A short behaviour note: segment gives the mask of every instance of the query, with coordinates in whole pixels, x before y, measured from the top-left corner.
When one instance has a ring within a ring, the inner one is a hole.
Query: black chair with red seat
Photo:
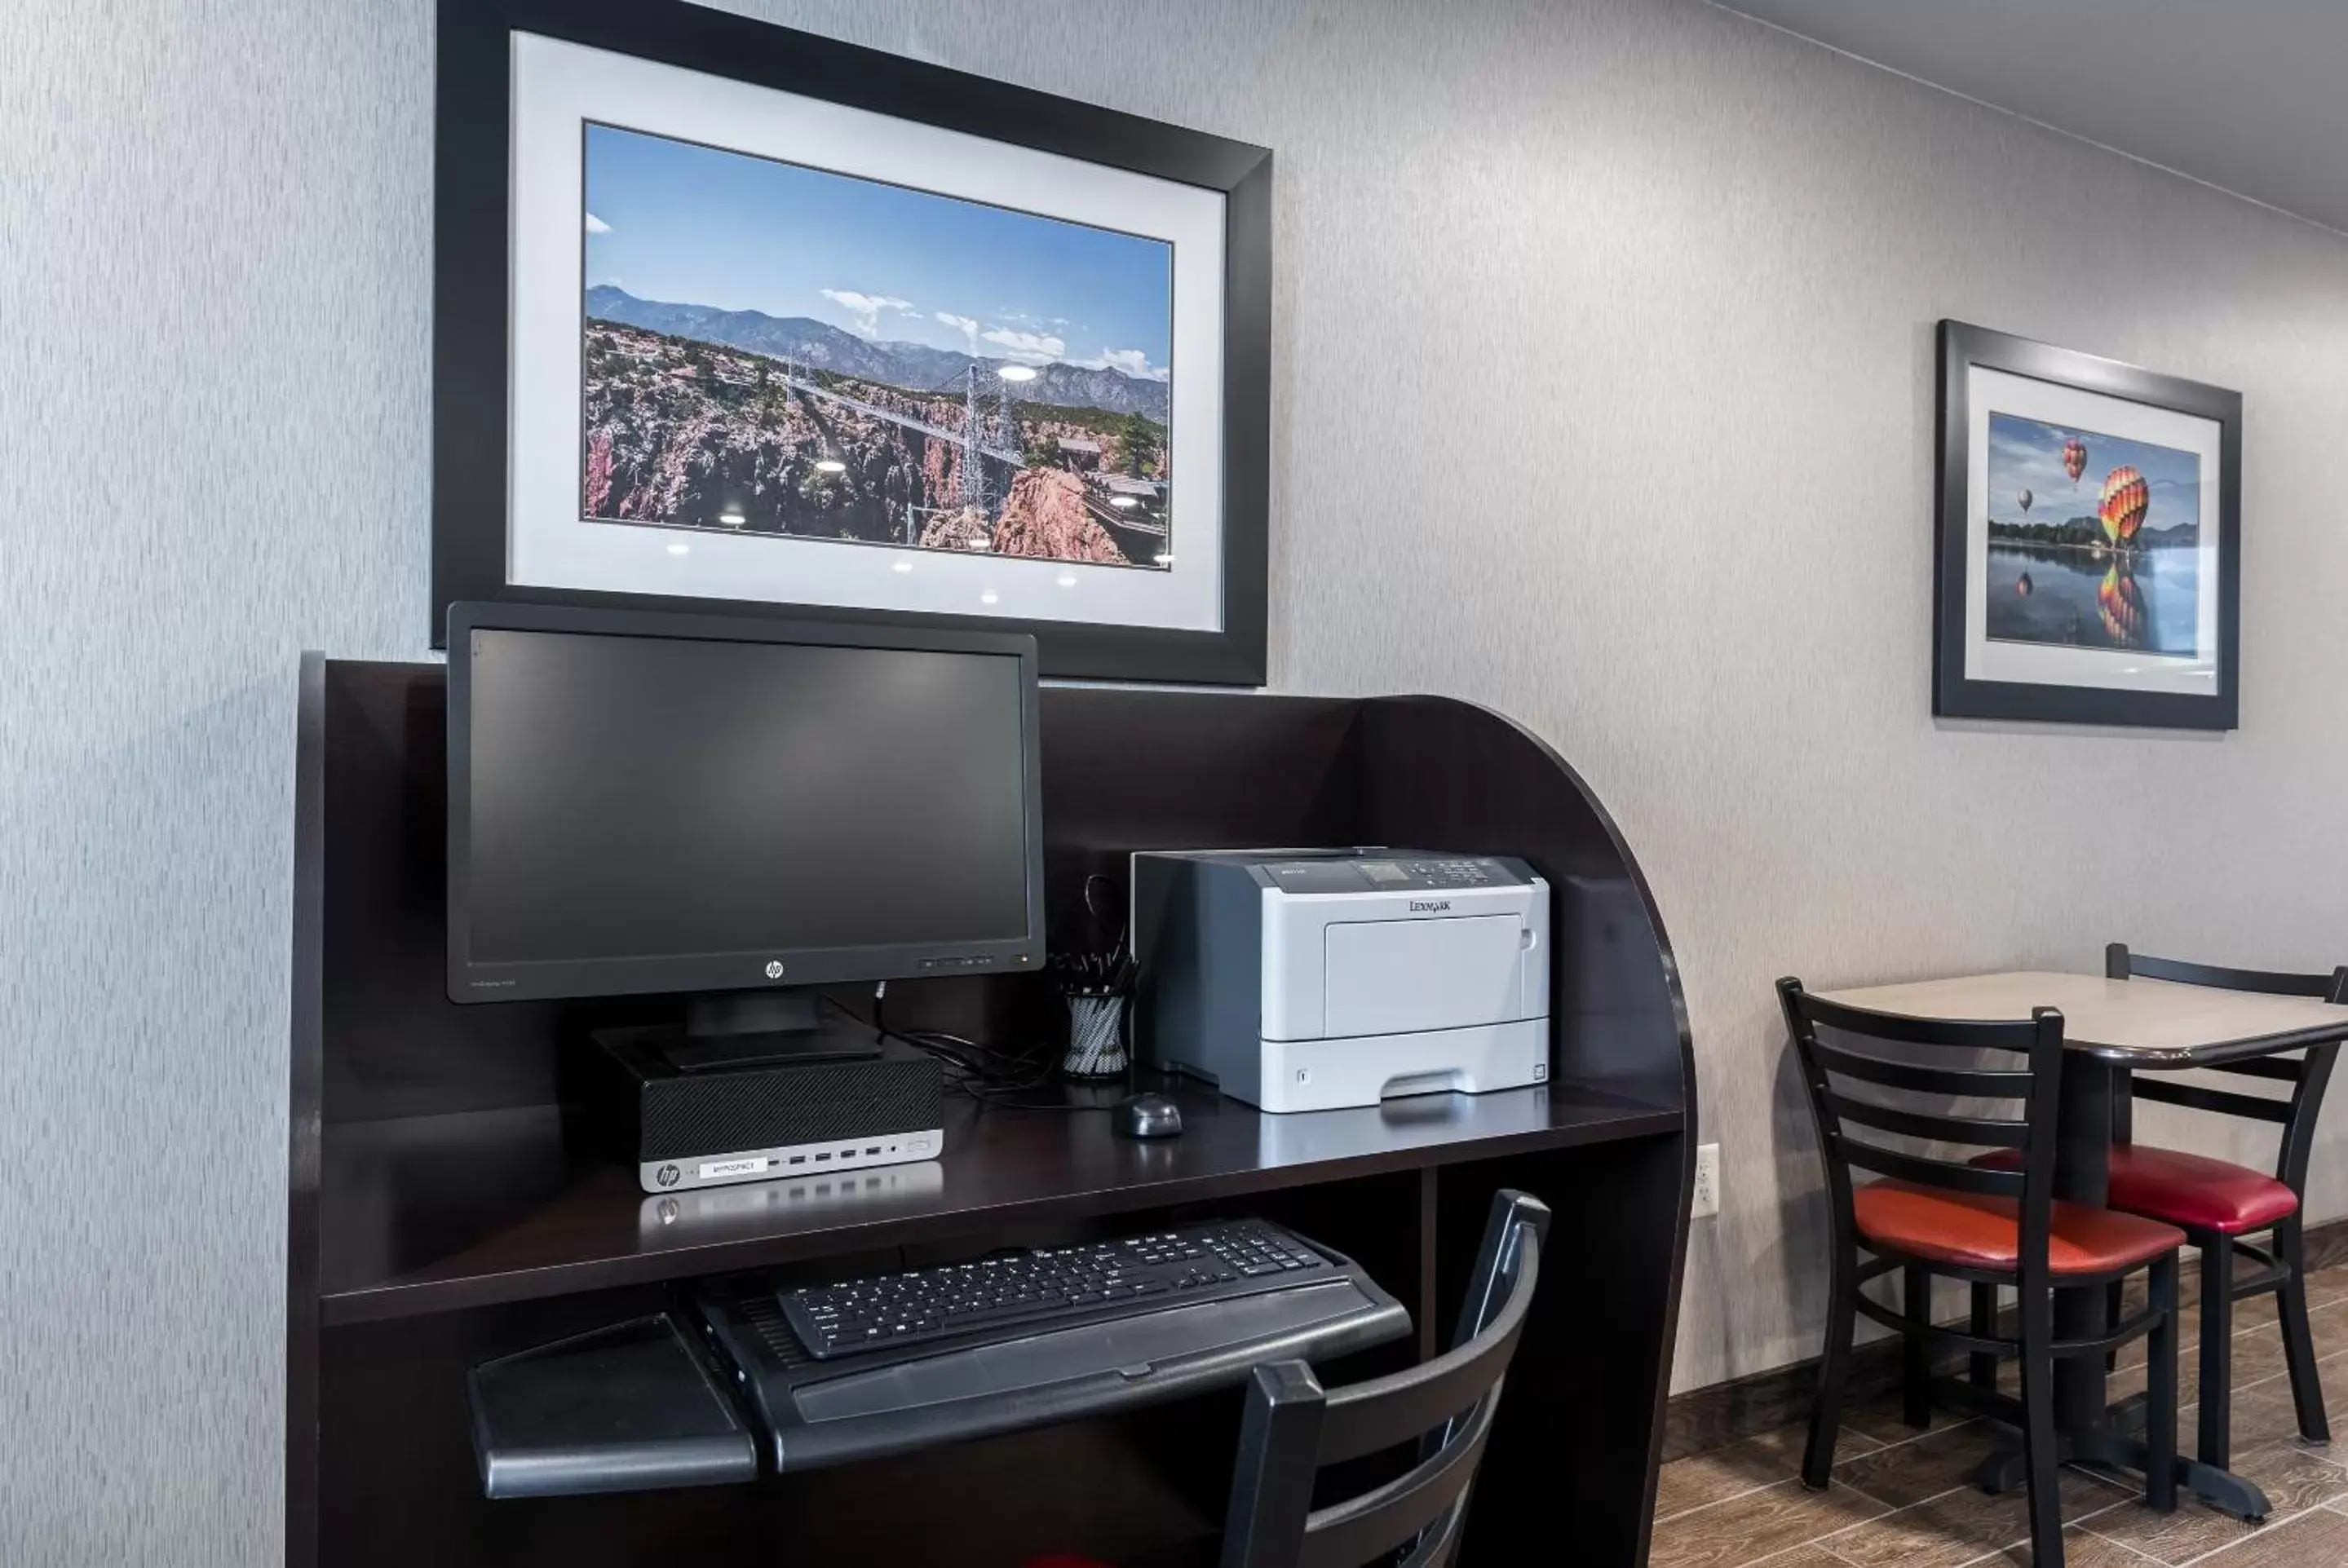
[[[1375,1561],[1406,1568],[1448,1568],[1459,1549],[1469,1492],[1538,1280],[1540,1250],[1550,1215],[1547,1206],[1519,1191],[1501,1190],[1495,1198],[1449,1351],[1429,1362],[1386,1377],[1324,1391],[1305,1362],[1292,1360],[1256,1367],[1247,1403],[1221,1549],[1221,1568],[1353,1568]],[[1416,1442],[1416,1464],[1371,1491],[1317,1508],[1312,1503],[1321,1469]]]
[[[2179,1230],[2162,1223],[2054,1198],[2063,1017],[2048,1008],[2017,1022],[1920,1020],[1828,1003],[1787,978],[1777,987],[1822,1145],[1833,1229],[1829,1313],[1820,1380],[1801,1475],[1813,1490],[1828,1485],[1857,1315],[1863,1314],[1907,1336],[1909,1423],[1927,1425],[1931,1399],[2015,1426],[2022,1435],[2034,1561],[2043,1568],[2063,1563],[2053,1381],[2057,1359],[2103,1354],[2140,1336],[2148,1337],[2147,1501],[2163,1511],[2175,1507],[2176,1327]],[[2057,1340],[2053,1328],[2054,1290],[2120,1282],[2139,1268],[2149,1273],[2148,1308],[2095,1339]],[[1977,1318],[1964,1332],[1934,1324],[1930,1292],[1936,1275],[2017,1291],[2019,1334],[2008,1339]],[[2015,1355],[2021,1363],[2021,1399],[1925,1374],[1932,1347],[1961,1348],[1977,1358]],[[1868,1297],[1861,1287],[1894,1270],[1903,1275],[1900,1313]],[[1993,1169],[1942,1153],[1947,1147],[2012,1152],[2020,1168]],[[1917,1108],[1924,1096],[1966,1101],[1967,1114]],[[1875,1136],[1921,1142],[1929,1153],[1892,1146]],[[1882,1179],[1855,1187],[1855,1167]]]
[[[2335,1042],[2309,1048],[2292,1057],[2267,1056],[2212,1066],[2209,1071],[2287,1084],[2288,1095],[2250,1094],[2176,1081],[2161,1073],[2121,1077],[2116,1101],[2108,1202],[2112,1207],[2174,1225],[2200,1250],[2202,1312],[2198,1456],[2203,1463],[2226,1469],[2230,1459],[2230,1368],[2234,1303],[2268,1292],[2276,1293],[2288,1371],[2300,1431],[2310,1440],[2328,1441],[2330,1436],[2309,1322],[2304,1280],[2303,1215],[2306,1173],[2321,1104],[2340,1048]],[[2282,1130],[2273,1174],[2231,1163],[2133,1142],[2132,1100],[2144,1100],[2275,1123]],[[2326,975],[2251,971],[2145,957],[2115,943],[2106,949],[2108,979],[2143,978],[2230,990],[2305,997],[2348,1004],[2348,966]],[[2271,1245],[2261,1248],[2242,1238],[2271,1231]],[[2254,1272],[2236,1276],[2238,1256],[2252,1262]],[[2110,1316],[2121,1310],[2115,1295]]]

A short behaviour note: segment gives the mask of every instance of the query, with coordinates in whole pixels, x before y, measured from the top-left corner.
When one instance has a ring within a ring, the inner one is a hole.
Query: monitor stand
[[[745,1067],[871,1059],[881,1054],[880,1038],[871,1027],[843,1014],[813,988],[785,988],[777,989],[701,995],[689,999],[682,1036],[661,1048],[663,1057],[678,1071],[689,1072]]]

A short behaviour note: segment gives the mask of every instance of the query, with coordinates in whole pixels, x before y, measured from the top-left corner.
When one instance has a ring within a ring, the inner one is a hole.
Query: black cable
[[[1110,1110],[1113,1106],[1105,1103],[1032,1102],[1007,1098],[1051,1084],[1056,1070],[1047,1054],[1040,1061],[1026,1059],[946,1031],[901,1030],[887,1024],[885,1013],[885,981],[876,985],[872,1020],[863,1020],[838,999],[826,996],[825,1000],[855,1021],[868,1024],[878,1033],[931,1055],[960,1074],[950,1081],[949,1088],[988,1107],[1041,1112],[1076,1112]]]
[[[1114,895],[1117,887],[1116,881],[1106,874],[1093,872],[1085,878],[1083,896],[1086,911],[1106,927],[1110,924],[1110,917],[1103,914],[1094,902],[1094,884],[1106,885]],[[1120,917],[1118,941],[1122,939],[1122,921]]]
[[[1000,1071],[988,1067],[988,1058],[1018,1065],[1021,1060],[997,1050],[963,1037],[939,1030],[905,1031],[888,1025],[885,1015],[885,981],[875,987],[873,1017],[870,1024],[877,1032],[936,1054],[954,1053],[950,1059],[956,1060],[969,1071]],[[836,999],[832,1004],[856,1021],[865,1022]],[[962,1052],[968,1052],[975,1061],[961,1059]]]
[[[1130,920],[1129,912],[1118,914],[1116,920],[1116,932],[1109,954],[1103,963],[1103,980],[1115,987],[1121,987],[1130,977],[1123,974],[1130,933]],[[1114,897],[1118,886],[1113,878],[1100,872],[1087,875],[1083,886],[1083,900],[1087,912],[1106,927],[1110,922],[1094,903],[1094,885],[1097,883],[1107,886]]]

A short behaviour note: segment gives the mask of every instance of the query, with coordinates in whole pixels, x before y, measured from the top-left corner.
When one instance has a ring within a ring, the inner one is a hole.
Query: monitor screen
[[[726,635],[652,634],[632,628],[706,626],[706,618],[630,617],[583,611],[512,610],[504,618],[572,626],[467,624],[452,652],[451,846],[452,993],[468,999],[883,979],[947,968],[1012,966],[1036,933],[1032,642],[992,634],[904,637],[918,647],[778,640],[775,630],[726,621]],[[809,635],[839,640],[858,633],[827,626]]]

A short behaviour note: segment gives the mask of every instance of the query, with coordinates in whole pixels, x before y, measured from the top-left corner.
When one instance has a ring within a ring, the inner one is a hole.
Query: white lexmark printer
[[[1549,884],[1514,857],[1382,849],[1148,852],[1133,856],[1131,927],[1138,968],[1134,1014],[1136,1043],[1146,1061],[1214,1081],[1223,1093],[1274,1112],[1375,1105],[1386,1097],[1450,1091],[1480,1092],[1546,1081],[1549,1059]]]

